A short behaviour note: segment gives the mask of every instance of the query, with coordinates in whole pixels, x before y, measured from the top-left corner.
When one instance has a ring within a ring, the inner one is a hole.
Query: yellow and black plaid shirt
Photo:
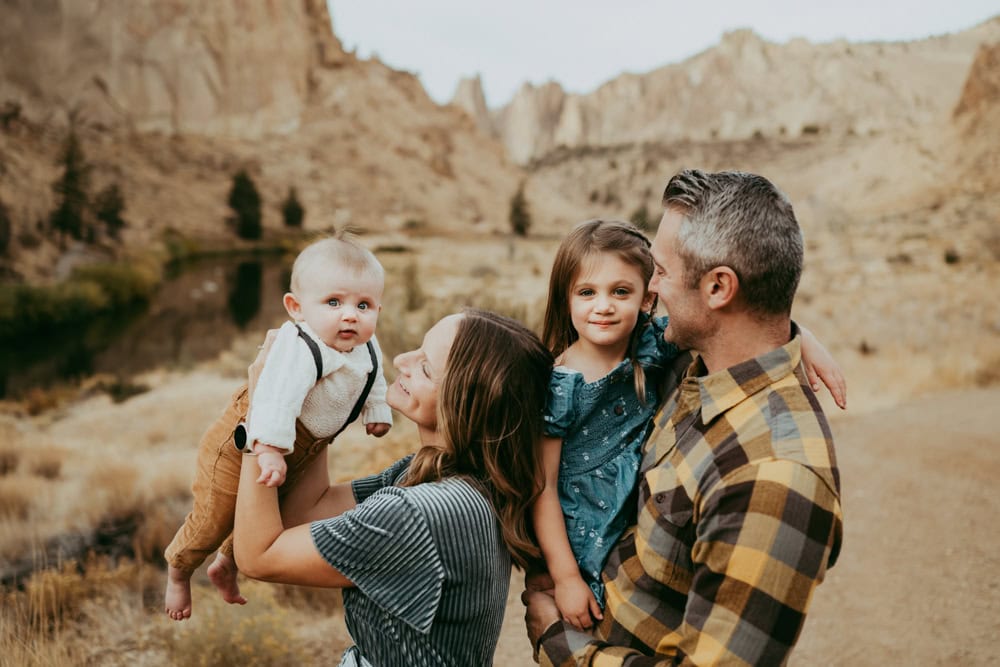
[[[829,426],[801,368],[800,338],[793,325],[793,340],[784,346],[751,360],[707,376],[700,358],[690,364],[677,386],[655,417],[655,429],[646,442],[640,476],[637,524],[625,533],[612,552],[603,574],[607,587],[605,617],[593,636],[560,621],[547,629],[539,643],[541,665],[644,666],[675,664],[779,665],[785,661],[800,632],[814,590],[839,554],[842,532],[839,478]]]

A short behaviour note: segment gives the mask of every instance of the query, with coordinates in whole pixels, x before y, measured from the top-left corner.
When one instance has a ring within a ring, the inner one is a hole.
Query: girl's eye
[[[421,364],[421,369],[424,375],[429,379],[431,379],[431,376],[429,368],[426,363],[422,363],[424,364]]]
[[[614,293],[617,296],[627,296],[631,293],[627,288],[619,287],[620,288],[615,288]]]
[[[340,303],[339,299],[333,298],[332,298],[328,300],[328,305],[332,307],[337,307],[341,304]]]
[[[594,292],[593,290],[588,288],[583,288],[585,289],[582,289],[577,293],[581,296],[586,297],[593,296]]]

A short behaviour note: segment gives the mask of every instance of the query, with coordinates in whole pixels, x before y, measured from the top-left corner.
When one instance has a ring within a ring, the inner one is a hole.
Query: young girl
[[[545,488],[532,510],[536,534],[555,588],[555,601],[564,619],[582,629],[592,627],[594,618],[602,619],[603,595],[601,572],[611,548],[634,518],[634,494],[643,441],[660,397],[656,390],[668,365],[681,351],[663,339],[668,318],[652,318],[656,296],[646,290],[654,270],[649,241],[633,224],[617,221],[592,220],[577,225],[560,245],[553,264],[542,339],[556,358],[545,417],[546,435],[542,447]],[[817,369],[823,379],[839,373],[826,352],[803,327],[803,360],[808,370],[820,360],[826,367]],[[810,378],[817,389],[815,373],[810,369]],[[842,400],[827,381],[839,404]]]

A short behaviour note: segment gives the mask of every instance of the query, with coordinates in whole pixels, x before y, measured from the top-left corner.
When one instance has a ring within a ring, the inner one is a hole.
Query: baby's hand
[[[367,434],[377,437],[383,437],[390,429],[392,425],[385,423],[370,423],[365,425]]]
[[[269,487],[276,487],[281,485],[285,480],[287,468],[282,451],[268,446],[258,444],[256,448],[258,463],[261,470],[261,474],[256,481]]]
[[[563,620],[582,630],[588,630],[593,627],[595,618],[599,620],[603,618],[600,607],[593,593],[581,577],[577,576],[569,579],[560,581],[555,584],[555,600]]]

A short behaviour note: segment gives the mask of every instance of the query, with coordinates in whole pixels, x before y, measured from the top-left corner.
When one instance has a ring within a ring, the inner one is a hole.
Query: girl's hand
[[[578,576],[555,583],[555,601],[563,620],[582,630],[588,630],[593,627],[595,618],[601,620],[603,616],[594,594],[580,576]]]
[[[847,393],[846,380],[840,367],[829,352],[818,340],[813,333],[803,326],[799,325],[802,337],[802,363],[808,380],[814,392],[819,392],[821,382],[826,385],[837,405],[842,409],[846,409],[846,397]]]

